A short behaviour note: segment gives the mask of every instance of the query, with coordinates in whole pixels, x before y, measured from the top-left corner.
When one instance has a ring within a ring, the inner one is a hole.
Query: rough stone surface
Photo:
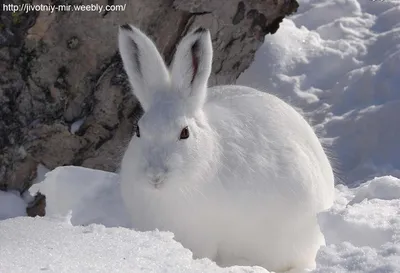
[[[198,26],[209,28],[213,39],[214,52],[213,73],[209,85],[232,83],[251,63],[266,34],[276,32],[283,18],[297,10],[297,0],[114,0],[49,0],[45,1],[3,0],[2,4],[75,4],[126,5],[125,11],[104,13],[92,12],[20,12],[0,11],[0,190],[16,189],[22,192],[29,188],[39,162],[50,169],[63,165],[79,165],[111,171],[117,170],[125,147],[131,136],[136,123],[143,111],[132,94],[117,51],[117,34],[118,26],[125,23],[135,24],[153,39],[169,64],[173,55],[176,43],[191,29]]]

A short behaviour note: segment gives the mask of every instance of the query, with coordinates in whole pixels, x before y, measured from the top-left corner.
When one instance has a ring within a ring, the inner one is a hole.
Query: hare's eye
[[[186,127],[182,129],[180,136],[180,140],[189,138],[189,131],[188,127]]]
[[[140,129],[138,124],[136,127],[136,135],[139,139],[140,137]]]

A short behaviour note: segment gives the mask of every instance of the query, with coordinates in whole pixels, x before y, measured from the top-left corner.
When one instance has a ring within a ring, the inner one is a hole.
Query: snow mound
[[[366,183],[358,189],[357,193],[354,198],[349,204],[359,203],[365,199],[376,199],[374,198],[386,200],[400,199],[400,179],[390,176],[386,176],[384,177],[379,177],[372,180]]]
[[[333,157],[332,161],[343,182],[355,185],[377,176],[390,175],[400,178],[400,125],[398,121],[400,114],[400,22],[400,6],[398,1],[368,1],[346,0],[335,1],[323,0],[303,0],[297,13],[284,20],[276,34],[266,36],[265,43],[257,53],[253,65],[237,79],[240,84],[249,85],[273,93],[298,108],[311,122]]]
[[[350,272],[355,273],[393,273],[400,272],[400,246],[390,243],[378,249],[376,249],[369,247],[356,247],[346,242],[337,245],[333,245],[328,248],[326,247],[322,248],[318,256],[319,265],[318,269],[315,270],[314,273],[346,273]]]
[[[26,209],[27,205],[25,201],[19,196],[19,193],[15,192],[6,192],[0,191],[0,220],[2,220],[14,217],[22,216],[26,216]]]
[[[242,267],[220,268],[208,259],[192,260],[192,253],[173,240],[173,234],[157,231],[141,233],[123,228],[106,228],[102,225],[72,226],[68,218],[36,218],[20,217],[6,220],[0,222],[0,272],[25,273],[44,272],[70,273],[77,272],[148,272],[181,273],[185,272],[192,273],[200,272],[259,273],[268,273],[265,269],[257,267]]]
[[[320,214],[319,221],[326,240],[327,246],[320,249],[317,259],[318,265],[316,272],[369,272],[373,273],[388,272],[400,272],[400,198],[393,198],[396,194],[389,193],[391,189],[398,190],[398,179],[389,176],[376,178],[367,182],[361,188],[350,189],[342,185],[337,186],[335,205],[329,210]],[[370,198],[364,198],[360,196],[367,196]]]
[[[343,193],[337,190],[337,200],[331,209],[319,215],[319,221],[321,225],[322,231],[325,237],[327,244],[339,244],[343,242],[348,242],[357,247],[371,247],[378,248],[387,243],[391,243],[396,242],[400,232],[400,199],[390,200],[383,200],[379,199],[365,200],[360,203],[355,203],[351,204],[350,200],[353,200],[356,193],[351,193],[345,198]],[[344,191],[350,191],[348,188]]]
[[[120,197],[119,184],[119,176],[113,173],[80,167],[70,166],[65,167],[59,167],[46,174],[43,182],[34,185],[30,190],[32,194],[39,191],[46,195],[46,215],[50,216],[59,215],[67,215],[71,210],[72,214],[71,223],[74,225],[101,224],[107,227],[114,227],[118,226],[129,227],[129,218],[122,200]]]

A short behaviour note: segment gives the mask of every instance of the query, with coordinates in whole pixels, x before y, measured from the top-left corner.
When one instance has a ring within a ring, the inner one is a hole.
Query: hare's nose
[[[153,168],[149,167],[147,171],[149,172],[147,172],[152,183],[161,183],[163,180],[166,174],[167,170],[163,168]]]
[[[156,188],[158,188],[162,186],[165,179],[165,176],[164,175],[160,176],[162,175],[156,175],[158,176],[154,176],[149,180],[150,184]]]

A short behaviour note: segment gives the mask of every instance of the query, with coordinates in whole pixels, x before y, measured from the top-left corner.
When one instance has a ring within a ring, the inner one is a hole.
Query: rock
[[[214,61],[210,85],[234,83],[236,79],[251,63],[266,34],[275,33],[284,17],[296,11],[298,5],[296,0],[146,0],[124,1],[125,11],[104,13],[73,11],[14,13],[2,9],[0,15],[0,189],[16,189],[23,193],[28,188],[36,173],[36,166],[40,163],[50,169],[63,165],[77,165],[110,171],[117,170],[123,152],[142,113],[142,109],[131,92],[117,49],[117,36],[118,26],[125,23],[135,24],[153,38],[167,63],[171,62],[176,43],[192,28],[202,26],[210,29],[214,48]],[[82,0],[50,0],[51,5],[80,5]],[[27,1],[5,0],[3,4],[21,4]],[[98,0],[85,0],[84,4],[99,4]],[[33,4],[44,4],[50,1],[33,0]],[[99,3],[104,6],[115,1],[105,0]]]
[[[45,195],[41,194],[42,193],[37,193],[34,197],[32,202],[29,205],[26,210],[28,216],[34,217],[37,216],[45,216],[46,210],[45,211],[46,205],[46,199]]]

